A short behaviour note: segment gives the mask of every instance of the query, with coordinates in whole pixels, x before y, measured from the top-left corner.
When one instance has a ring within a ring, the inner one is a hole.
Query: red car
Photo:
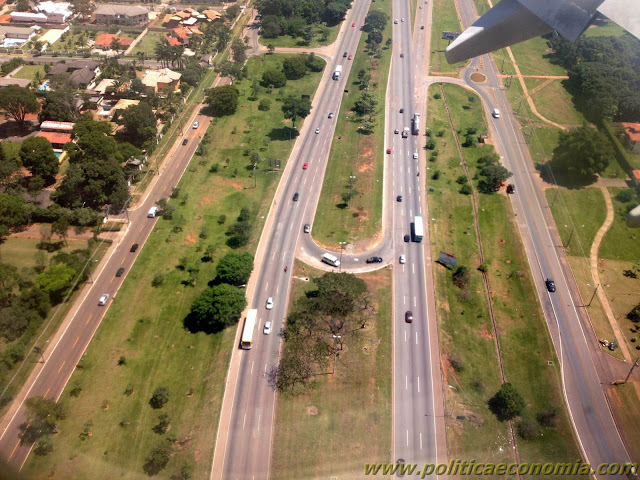
[[[355,27],[356,25],[354,21],[352,24],[352,27]]]
[[[387,154],[391,154],[391,148],[387,148]]]
[[[302,168],[305,170],[308,168],[308,162],[306,162],[304,163]]]
[[[351,53],[348,57],[348,60],[352,60],[352,56]]]

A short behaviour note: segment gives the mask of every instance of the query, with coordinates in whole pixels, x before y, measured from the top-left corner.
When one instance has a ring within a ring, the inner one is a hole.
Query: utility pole
[[[344,246],[345,246],[347,242],[339,242],[340,248],[340,260],[339,273],[341,272],[342,264],[342,258]]]
[[[598,284],[595,288],[592,296],[589,302],[586,306],[588,307],[592,305],[591,304],[593,300],[595,297],[597,291],[600,286],[600,284]]]
[[[630,370],[625,379],[623,383],[624,384],[626,384],[628,381],[634,369],[634,368],[638,366],[638,362],[640,359],[640,357],[637,357],[633,365],[631,366]]]
[[[39,354],[41,358],[41,361],[44,365],[45,361],[43,355],[42,349],[38,346],[35,346],[34,344],[33,351],[38,354]]]
[[[554,205],[559,193],[559,189],[556,189],[556,191],[552,202],[550,208],[553,208]]]

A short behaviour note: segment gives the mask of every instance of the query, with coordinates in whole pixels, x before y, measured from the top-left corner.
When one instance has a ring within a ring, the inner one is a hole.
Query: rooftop
[[[181,74],[173,71],[167,68],[159,70],[147,70],[142,80],[143,84],[149,87],[156,87],[158,83],[170,83],[178,80],[181,78]]]
[[[640,142],[640,123],[622,122],[622,125],[625,129],[625,131],[630,140],[636,142]]]
[[[71,142],[71,133],[65,133],[46,131],[40,131],[37,136],[45,138],[52,144],[63,144]]]
[[[141,6],[133,5],[107,4],[98,4],[94,11],[94,15],[111,15],[134,16],[145,14],[149,13],[148,9]]]
[[[40,128],[42,130],[46,130],[48,129],[53,130],[62,130],[66,131],[71,132],[74,126],[73,122],[46,121],[45,121],[41,123]]]

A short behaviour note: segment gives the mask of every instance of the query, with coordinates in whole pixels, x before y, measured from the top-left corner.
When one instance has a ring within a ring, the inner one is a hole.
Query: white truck
[[[335,80],[339,80],[341,76],[342,70],[342,65],[337,65],[332,78]]]

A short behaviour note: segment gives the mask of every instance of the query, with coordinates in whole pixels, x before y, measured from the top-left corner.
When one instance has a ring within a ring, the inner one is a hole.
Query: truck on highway
[[[251,349],[253,341],[253,335],[257,318],[257,309],[250,309],[247,313],[242,333],[241,342],[241,348],[246,350]]]
[[[335,80],[339,80],[341,76],[342,70],[342,65],[337,65],[332,78]]]
[[[420,124],[420,116],[418,113],[414,113],[414,115],[411,122],[412,129],[412,133],[413,135],[417,135],[419,134]]]
[[[407,138],[409,135],[410,130],[409,127],[405,127],[402,132],[401,136],[403,137],[401,138]]]
[[[412,236],[414,242],[421,242],[423,238],[424,234],[423,220],[421,216],[415,216],[412,225]]]

